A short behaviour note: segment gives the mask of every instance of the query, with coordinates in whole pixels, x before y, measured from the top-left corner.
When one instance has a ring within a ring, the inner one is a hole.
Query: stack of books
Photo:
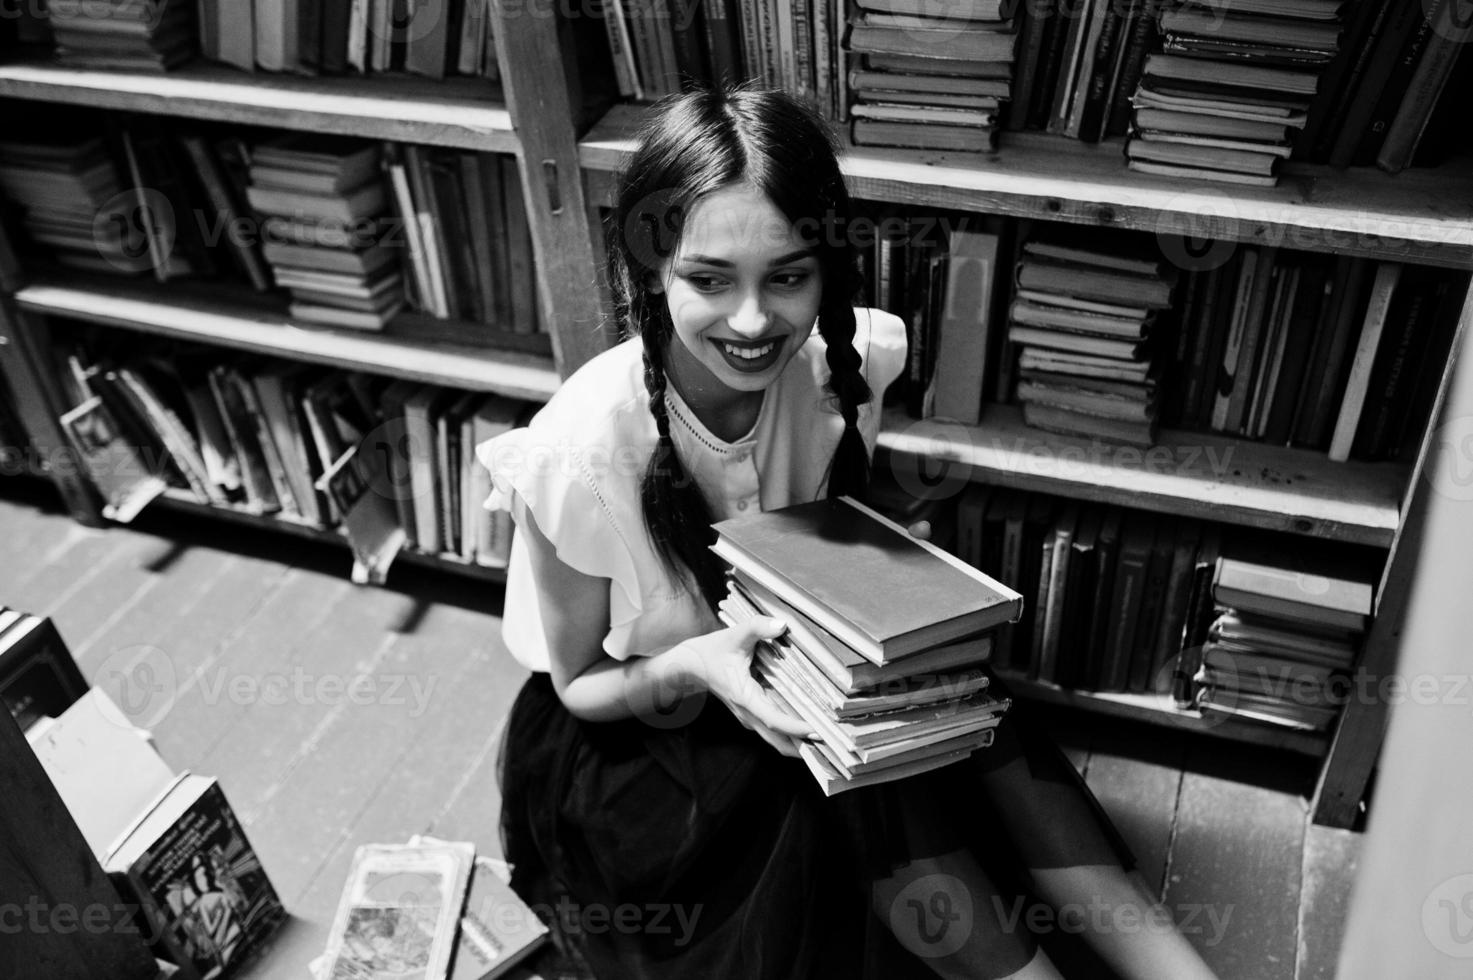
[[[1016,272],[1017,290],[1009,311],[1009,341],[1019,352],[1016,396],[1023,405],[1026,424],[1050,431],[1149,445],[1155,441],[1158,412],[1158,374],[1153,363],[1150,336],[1158,311],[1170,309],[1174,278],[1163,262],[1116,251],[1107,253],[1055,242],[1034,240],[1024,244]]]
[[[950,764],[987,745],[1010,702],[988,694],[988,676],[982,668],[992,654],[992,632],[1019,617],[1023,601],[1017,593],[848,497],[814,502],[719,523],[714,551],[732,566],[730,590],[720,612],[729,624],[764,614],[782,619],[789,626],[785,635],[759,645],[755,663],[758,676],[780,705],[812,727],[818,738],[800,745],[800,754],[826,795],[921,773]]]
[[[57,47],[58,60],[70,66],[81,68],[167,70],[189,61],[197,52],[195,4],[166,0],[52,0],[47,9]]]
[[[370,330],[381,329],[401,308],[405,299],[400,247],[388,234],[392,223],[384,220],[390,203],[381,166],[381,148],[375,143],[331,137],[294,135],[257,146],[252,154],[247,198],[257,213],[265,217],[263,256],[274,269],[276,283],[292,291],[291,317],[306,322]]]
[[[848,111],[853,121],[853,140],[857,145],[896,146],[955,151],[988,151],[996,148],[999,106],[1011,96],[1014,55],[1017,37],[1012,3],[1001,0],[967,0],[961,3],[933,4],[918,0],[857,0],[848,42],[850,52],[863,60],[847,74],[854,100]]]
[[[123,196],[124,181],[101,139],[39,138],[0,142],[0,192],[21,210],[25,228],[34,242],[51,247],[58,263],[84,269],[141,273],[151,268],[152,260],[147,250],[137,248],[127,216],[132,201]]]
[[[1201,653],[1202,663],[1195,675],[1198,683],[1197,704],[1205,714],[1245,718],[1301,730],[1325,730],[1331,723],[1345,692],[1337,699],[1335,681],[1351,669],[1372,609],[1372,586],[1368,583],[1310,574],[1225,557],[1218,560],[1212,583],[1217,615]]]
[[[1339,49],[1341,0],[1293,0],[1287,3],[1258,0],[1234,4],[1230,11],[1205,0],[1191,0],[1160,15],[1165,50],[1147,56],[1141,84],[1133,100],[1136,111],[1127,153],[1130,168],[1144,172],[1270,186],[1276,183],[1280,162],[1290,156],[1295,136],[1304,126],[1322,74]]]

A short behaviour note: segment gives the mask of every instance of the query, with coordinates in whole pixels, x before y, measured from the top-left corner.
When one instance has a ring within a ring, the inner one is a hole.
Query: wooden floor
[[[473,841],[482,853],[499,854],[494,764],[499,726],[525,674],[500,645],[500,588],[406,567],[395,569],[385,590],[350,585],[345,551],[205,520],[145,513],[134,525],[93,531],[71,522],[44,484],[0,482],[0,603],[52,616],[88,679],[118,691],[130,716],[151,728],[168,764],[218,777],[293,918],[244,978],[307,978],[306,964],[320,952],[354,847],[364,842],[399,841],[416,832]],[[1049,713],[1056,735],[1115,819],[1184,930],[1222,977],[1258,980],[1332,978],[1359,836],[1309,825],[1307,799],[1314,773],[1308,764],[1261,750],[1089,717]]]

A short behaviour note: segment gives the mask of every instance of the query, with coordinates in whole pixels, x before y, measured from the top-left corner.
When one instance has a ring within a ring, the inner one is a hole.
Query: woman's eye
[[[804,284],[810,276],[809,272],[800,270],[780,273],[772,277],[774,284],[782,287],[795,288]]]
[[[713,276],[698,274],[692,274],[685,277],[690,284],[699,291],[712,292],[721,288],[724,284],[723,280]]]

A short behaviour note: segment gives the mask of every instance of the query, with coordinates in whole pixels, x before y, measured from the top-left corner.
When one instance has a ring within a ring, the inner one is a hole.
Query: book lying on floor
[[[447,980],[474,861],[474,846],[468,843],[441,843],[418,846],[370,844],[357,849],[330,933],[326,976],[331,980],[374,980],[393,977]]]
[[[828,630],[859,654],[879,665],[1016,620],[1022,612],[1020,594],[929,543],[913,538],[903,528],[847,496],[798,505],[716,523],[717,540],[712,549],[728,563]]]

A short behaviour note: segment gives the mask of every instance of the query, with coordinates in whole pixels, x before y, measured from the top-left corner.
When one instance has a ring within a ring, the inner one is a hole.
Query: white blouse
[[[521,497],[562,561],[584,574],[609,580],[610,628],[601,645],[615,659],[658,653],[688,638],[721,628],[701,597],[668,575],[646,531],[640,503],[640,485],[658,439],[643,380],[642,344],[636,337],[593,358],[568,379],[529,424],[479,445],[476,456],[492,475],[493,490],[485,505],[489,509],[510,509],[513,492]],[[844,428],[835,398],[823,388],[829,378],[824,342],[816,329],[766,392],[755,424],[746,437],[731,443],[712,436],[670,384],[665,387],[672,441],[718,520],[818,499],[826,490],[828,469]],[[871,455],[878,435],[881,396],[903,367],[907,350],[904,323],[884,311],[858,309],[855,341],[874,398],[859,411],[858,428]],[[516,659],[531,671],[548,671],[550,659],[528,555],[520,535],[512,544],[505,596],[503,637]]]

